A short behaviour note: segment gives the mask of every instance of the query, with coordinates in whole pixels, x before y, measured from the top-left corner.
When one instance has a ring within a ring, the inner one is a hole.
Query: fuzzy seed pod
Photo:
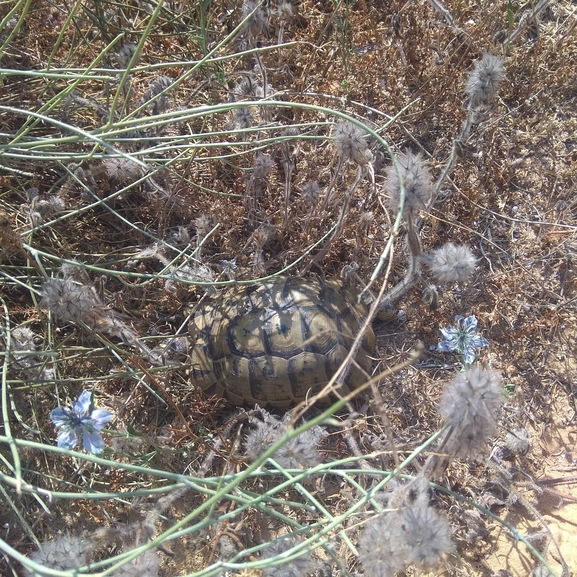
[[[111,182],[119,186],[123,186],[131,183],[141,178],[144,174],[143,168],[136,163],[124,157],[113,157],[111,158],[106,158],[103,163],[107,175]]]
[[[315,466],[322,461],[317,450],[320,440],[327,434],[320,426],[313,429],[305,432],[292,439],[279,448],[272,458],[283,467],[289,469],[297,469]],[[282,421],[262,409],[263,421],[257,420],[252,421],[256,428],[249,433],[245,441],[245,453],[253,461],[257,459],[268,449],[290,431],[290,412],[286,414]]]
[[[48,309],[58,320],[65,322],[83,322],[94,328],[101,323],[101,319],[106,317],[107,309],[99,300],[94,292],[88,287],[69,280],[51,279],[42,286],[42,296],[41,305]]]
[[[77,535],[65,534],[56,539],[42,543],[40,549],[32,554],[30,558],[37,563],[47,568],[61,570],[63,571],[77,568],[86,564],[88,559],[88,554],[91,548],[89,540]],[[30,576],[37,574],[25,569],[25,575]]]
[[[445,387],[440,402],[440,412],[445,422],[451,425],[444,447],[445,451],[454,457],[475,457],[484,450],[490,438],[495,434],[502,404],[504,400],[501,385],[501,377],[495,372],[486,370],[480,366],[474,365],[471,369],[459,375]]]
[[[310,181],[303,184],[301,194],[305,203],[311,207],[312,210],[318,203],[320,197],[321,187],[317,181]]]
[[[156,553],[154,550],[148,550],[122,567],[112,574],[115,577],[157,577],[160,569],[160,562]]]
[[[350,160],[362,166],[366,165],[372,159],[372,154],[368,148],[368,144],[365,138],[366,132],[356,125],[348,121],[342,121],[337,124],[333,132],[334,145],[341,160]]]
[[[257,0],[246,0],[242,7],[242,18],[243,20],[254,11],[252,15],[245,25],[247,31],[250,36],[256,37],[264,35],[268,32],[268,25],[266,12],[259,6],[260,2]]]
[[[458,245],[448,242],[428,255],[423,255],[422,259],[430,268],[433,275],[438,282],[443,283],[447,283],[464,282],[470,277],[475,268],[477,260],[474,256],[470,248],[464,245]]]
[[[425,208],[432,196],[433,188],[430,175],[427,167],[420,154],[415,154],[407,150],[405,153],[401,154],[396,158],[399,168],[401,178],[404,185],[405,197],[403,209],[403,215],[409,216]],[[391,165],[386,169],[387,179],[386,190],[390,196],[390,206],[393,212],[397,212],[400,206],[401,192],[401,184],[395,166]]]
[[[304,576],[310,573],[314,570],[314,564],[310,558],[310,553],[306,552],[301,556],[276,566],[267,568],[263,570],[263,577],[299,577]],[[272,543],[265,548],[262,553],[262,558],[271,558],[282,554],[288,551],[300,543],[302,539],[298,537],[288,537]]]
[[[274,166],[274,161],[270,155],[257,152],[254,159],[253,164],[253,178],[260,180],[264,180],[269,174]]]
[[[489,103],[497,94],[501,83],[504,77],[503,63],[500,58],[487,52],[481,59],[476,61],[473,70],[469,76],[465,90],[471,101],[472,106]]]
[[[394,509],[381,514],[370,521],[359,538],[359,550],[361,562],[367,577],[392,577],[412,564],[424,569],[434,569],[444,556],[450,553],[454,548],[451,538],[452,530],[448,520],[429,504],[425,494],[417,494],[413,501],[407,499],[402,487],[399,494],[405,499],[396,504],[394,493],[388,505]]]

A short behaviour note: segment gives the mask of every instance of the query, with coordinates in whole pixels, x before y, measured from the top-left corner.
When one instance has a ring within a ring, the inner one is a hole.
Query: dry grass
[[[365,175],[348,204],[340,233],[328,246],[323,240],[337,221],[358,168],[349,162],[340,167],[330,137],[336,111],[362,121],[379,133],[396,153],[408,148],[424,155],[435,177],[441,173],[467,112],[464,89],[473,62],[489,51],[502,56],[507,77],[498,96],[474,126],[437,203],[420,216],[424,251],[450,241],[471,245],[480,263],[469,283],[443,290],[434,310],[415,289],[395,305],[407,315],[378,328],[375,374],[404,360],[418,340],[427,352],[412,366],[379,383],[379,400],[364,395],[354,401],[359,415],[347,432],[334,427],[322,446],[326,462],[349,456],[352,436],[363,454],[384,451],[371,466],[393,469],[390,440],[403,458],[438,429],[437,405],[443,386],[460,366],[433,349],[456,314],[475,314],[489,345],[480,360],[501,373],[509,393],[491,465],[456,463],[449,468],[441,484],[482,505],[529,536],[548,525],[569,565],[577,563],[569,538],[575,522],[575,423],[577,280],[577,139],[577,50],[575,5],[551,1],[534,22],[510,17],[506,3],[454,2],[452,26],[427,2],[303,2],[285,23],[272,18],[266,31],[247,28],[215,53],[229,58],[193,66],[242,20],[240,5],[220,0],[204,12],[200,3],[169,2],[161,9],[122,92],[117,89],[123,67],[115,55],[126,42],[139,43],[155,5],[94,2],[70,7],[67,3],[34,1],[3,53],[0,122],[0,228],[4,341],[18,326],[31,330],[36,350],[29,365],[13,356],[3,377],[9,416],[2,433],[17,439],[55,444],[49,412],[89,387],[98,390],[98,403],[115,413],[114,428],[135,432],[130,439],[106,436],[111,459],[160,471],[216,478],[245,468],[233,444],[247,430],[246,414],[207,399],[188,382],[186,371],[157,369],[131,345],[69,324],[54,324],[38,304],[39,284],[75,259],[78,278],[95,286],[100,296],[152,348],[173,336],[205,292],[197,283],[227,280],[225,261],[235,261],[234,278],[246,281],[290,268],[289,273],[334,277],[354,261],[362,283],[368,282],[393,228],[385,191],[386,150],[371,139],[375,184]],[[0,514],[4,542],[25,555],[34,550],[36,542],[66,530],[111,531],[151,518],[156,531],[164,530],[202,504],[207,496],[192,490],[160,505],[157,498],[55,500],[51,505],[5,485]],[[319,512],[283,504],[274,518],[253,507],[243,515],[167,542],[161,555],[163,576],[188,574],[287,532],[285,513],[299,526],[319,521]],[[442,492],[435,499],[451,516],[458,555],[448,557],[443,575],[528,575],[538,563],[525,548],[514,549],[502,526]],[[18,448],[24,482],[51,491],[145,491],[167,484],[153,474],[95,464],[30,447]],[[310,492],[336,517],[359,497],[334,475],[325,475]],[[177,82],[158,118],[150,106],[134,114],[152,83],[162,73]],[[113,171],[103,148],[82,135],[91,132],[148,167],[119,160]],[[529,430],[532,445],[526,454],[513,454],[505,441],[508,430]],[[303,192],[315,180],[325,192],[334,178],[331,203],[308,204]],[[403,277],[407,258],[401,241],[395,244],[390,283]],[[532,541],[561,574],[560,554],[547,538]],[[256,477],[246,480],[245,493],[261,494],[275,485],[272,479]],[[242,129],[233,101],[252,100],[250,127]],[[14,455],[4,441],[0,446],[0,472],[10,478]],[[97,62],[94,77],[78,80],[74,98],[67,94],[76,73]],[[121,538],[105,534],[100,558],[119,552],[110,543]],[[357,559],[343,545],[343,567],[360,571]],[[286,105],[261,106],[263,70],[267,78],[266,96]],[[278,497],[292,503],[303,498],[292,486]],[[18,574],[19,564],[0,560],[2,574]],[[240,504],[224,500],[215,506],[219,516]],[[39,202],[57,199],[57,210],[39,209]],[[243,94],[239,85],[248,80],[258,88]],[[300,124],[299,133],[287,140],[287,128]],[[17,3],[0,6],[0,20]],[[43,148],[30,146],[33,139],[43,139]],[[274,49],[280,37],[291,46]],[[52,119],[81,130],[80,136]],[[318,563],[331,563],[324,550]],[[52,68],[55,74],[28,74]],[[40,111],[40,121],[25,114]],[[118,42],[103,56],[106,44]]]

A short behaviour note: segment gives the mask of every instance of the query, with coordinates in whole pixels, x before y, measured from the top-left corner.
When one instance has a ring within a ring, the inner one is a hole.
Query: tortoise
[[[226,290],[217,297],[210,298],[189,322],[189,334],[192,346],[191,359],[191,380],[208,395],[223,397],[233,404],[284,409],[289,408],[318,392],[326,385],[345,359],[368,313],[368,307],[362,301],[357,290],[334,279],[325,280],[279,277],[254,285],[236,285]],[[371,356],[376,340],[373,330],[369,327],[365,332],[362,343],[345,379],[342,390],[345,394],[365,382],[372,365]]]

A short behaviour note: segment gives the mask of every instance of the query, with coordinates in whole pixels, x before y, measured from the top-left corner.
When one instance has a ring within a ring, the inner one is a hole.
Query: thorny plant
[[[343,413],[352,396],[304,419],[294,412],[278,417],[263,410],[235,411],[219,429],[192,428],[172,396],[190,388],[171,369],[186,361],[187,345],[179,315],[190,290],[198,295],[251,273],[256,276],[318,267],[346,243],[344,232],[358,214],[358,245],[376,223],[367,198],[387,197],[389,224],[380,224],[383,238],[370,283],[392,268],[395,238],[403,236],[407,271],[374,298],[373,312],[396,303],[414,288],[433,306],[440,286],[466,287],[478,261],[469,246],[450,242],[424,252],[421,233],[426,211],[446,200],[441,194],[476,125],[489,116],[505,73],[502,59],[487,52],[475,62],[465,84],[466,116],[434,183],[425,155],[404,144],[392,152],[382,134],[395,126],[396,117],[379,125],[305,99],[289,99],[275,86],[292,33],[306,17],[291,0],[246,1],[235,14],[238,25],[223,36],[216,33],[222,14],[199,1],[190,12],[183,3],[149,4],[136,8],[104,2],[45,12],[46,17],[63,23],[42,70],[22,69],[15,60],[20,33],[25,35],[31,2],[18,1],[2,19],[0,40],[7,91],[17,90],[11,79],[42,77],[50,88],[35,108],[15,99],[0,108],[7,127],[0,140],[0,161],[21,189],[0,217],[2,274],[11,290],[29,302],[31,323],[4,306],[0,490],[12,517],[0,546],[11,574],[38,575],[176,575],[171,547],[191,543],[199,554],[179,567],[181,574],[207,576],[261,568],[265,575],[302,576],[329,564],[348,576],[356,564],[366,576],[387,577],[412,565],[423,571],[454,564],[457,546],[450,519],[442,510],[442,498],[466,501],[464,497],[432,482],[441,480],[452,459],[482,459],[496,433],[504,399],[500,374],[475,363],[476,349],[488,343],[476,333],[476,317],[459,318],[457,329],[444,328],[441,350],[462,354],[464,371],[447,380],[438,408],[443,427],[427,439],[415,439],[410,454],[401,460],[392,437],[375,441],[376,451],[365,451],[348,431],[358,415]],[[178,40],[201,46],[201,59],[170,57],[177,41],[154,66],[145,52],[171,26]],[[139,391],[157,400],[163,416],[148,429],[132,408]],[[345,20],[335,17],[348,80],[351,2],[343,2]],[[499,521],[547,567],[547,547],[536,548],[524,535],[473,501],[468,506]],[[234,219],[221,223],[220,204],[231,198],[248,231],[243,248]],[[150,293],[168,313],[152,331],[129,314],[142,309],[143,320],[153,321],[154,307],[142,307]],[[102,244],[104,255],[77,250],[78,240],[62,234],[63,226],[92,234],[89,243]],[[261,537],[242,544],[234,531],[250,518],[260,520]],[[65,514],[65,502],[88,512],[94,502],[103,513],[98,523]],[[291,232],[313,240],[299,253],[281,250]],[[329,479],[336,479],[344,502],[333,508],[323,497]],[[33,521],[33,512],[66,520],[66,531],[50,531],[50,523]],[[310,166],[301,177],[296,164],[314,154],[326,161],[323,170]],[[348,261],[341,272],[351,282],[371,272]],[[346,439],[351,455],[334,459],[334,437]],[[76,55],[66,38],[73,27],[83,49]],[[129,11],[143,27],[123,35]],[[188,408],[194,415],[209,409],[198,397]],[[453,27],[455,18],[437,1],[433,5]],[[177,427],[163,419],[170,409],[181,419]],[[95,407],[96,392],[107,401],[110,411]],[[282,192],[277,215],[271,182]],[[59,69],[60,51],[69,51],[68,63]],[[395,466],[385,466],[384,454],[395,453]],[[248,69],[233,69],[232,62],[249,60]],[[81,439],[88,454],[72,450]],[[204,194],[213,200],[196,209]]]

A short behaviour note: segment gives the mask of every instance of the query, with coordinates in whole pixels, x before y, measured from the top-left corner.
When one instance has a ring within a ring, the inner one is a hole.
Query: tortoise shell
[[[233,286],[214,298],[208,299],[190,322],[189,331],[193,346],[191,355],[192,381],[208,394],[223,397],[235,405],[287,408],[296,405],[307,397],[320,391],[329,381],[346,357],[368,312],[357,291],[336,281],[281,277],[252,286]],[[369,326],[341,392],[346,393],[364,383],[371,368],[371,356],[375,343],[375,334]]]

